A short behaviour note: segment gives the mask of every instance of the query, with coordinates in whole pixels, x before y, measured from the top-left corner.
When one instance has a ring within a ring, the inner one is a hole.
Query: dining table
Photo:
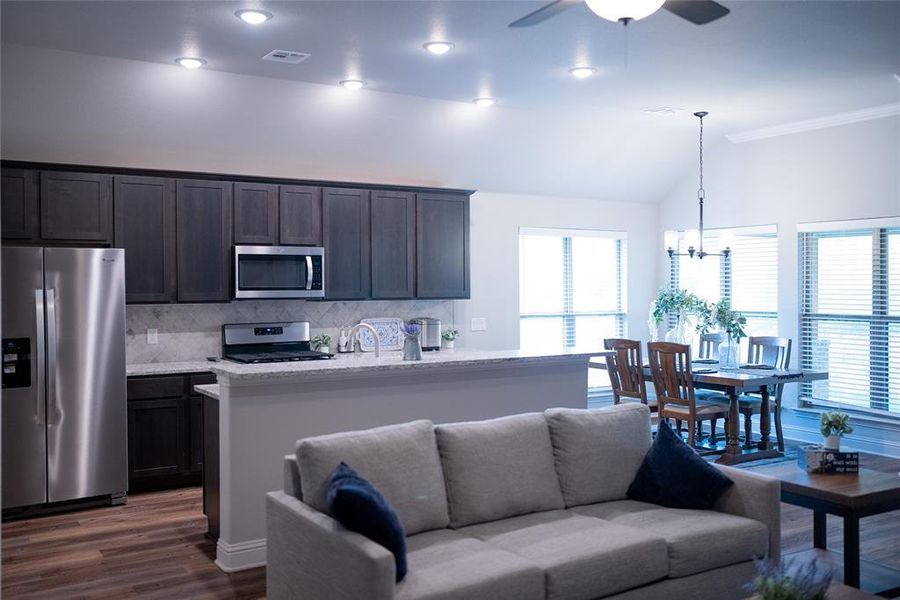
[[[692,361],[691,369],[694,388],[716,391],[726,396],[729,400],[728,415],[725,431],[726,443],[721,450],[713,450],[722,454],[715,462],[728,465],[750,461],[784,456],[770,439],[771,427],[769,418],[760,418],[760,441],[751,448],[743,448],[739,441],[739,399],[745,393],[756,393],[760,395],[760,415],[770,415],[770,388],[777,385],[792,383],[802,383],[828,379],[828,371],[801,369],[779,369],[754,365],[744,365],[737,368],[722,368],[717,361],[699,360]],[[604,357],[597,357],[588,364],[592,368],[607,369],[607,363]],[[642,366],[647,384],[652,383],[653,375],[649,363]]]

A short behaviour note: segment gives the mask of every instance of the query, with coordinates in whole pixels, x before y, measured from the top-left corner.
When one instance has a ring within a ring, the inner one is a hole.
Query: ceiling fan
[[[512,28],[527,27],[536,25],[584,1],[593,12],[602,18],[627,25],[632,21],[644,18],[663,8],[679,17],[698,25],[704,25],[727,15],[731,10],[712,0],[556,0],[509,24]]]

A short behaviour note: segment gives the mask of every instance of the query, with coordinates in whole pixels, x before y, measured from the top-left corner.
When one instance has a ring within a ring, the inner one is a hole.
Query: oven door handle
[[[312,290],[313,276],[313,263],[312,256],[308,255],[306,257],[307,277],[306,286],[306,290]]]

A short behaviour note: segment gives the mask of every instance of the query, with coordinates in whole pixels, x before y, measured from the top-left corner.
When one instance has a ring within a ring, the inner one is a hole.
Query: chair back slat
[[[650,342],[648,346],[649,359],[660,412],[664,410],[665,404],[672,404],[688,407],[692,415],[695,410],[695,398],[691,367],[691,348],[687,345],[664,342]]]
[[[705,333],[700,335],[699,348],[699,358],[704,359],[718,359],[719,355],[719,345],[725,341],[725,334],[720,332],[718,333]]]
[[[607,357],[607,365],[614,396],[614,401],[617,405],[623,398],[634,398],[647,405],[646,385],[643,371],[641,345],[640,341],[616,338],[604,339],[604,347],[615,352],[612,356]]]

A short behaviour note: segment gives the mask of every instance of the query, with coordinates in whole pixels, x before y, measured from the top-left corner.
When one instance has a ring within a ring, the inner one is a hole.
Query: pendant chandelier
[[[705,252],[704,247],[704,226],[703,213],[705,194],[703,183],[703,119],[709,114],[705,110],[693,113],[700,120],[699,135],[699,185],[697,194],[699,207],[699,228],[684,231],[684,239],[687,245],[687,252],[677,252],[680,235],[678,231],[669,230],[664,233],[664,241],[669,257],[682,256],[696,257],[702,259],[706,256],[719,256],[728,257],[731,251],[730,243],[726,242],[721,252]]]

